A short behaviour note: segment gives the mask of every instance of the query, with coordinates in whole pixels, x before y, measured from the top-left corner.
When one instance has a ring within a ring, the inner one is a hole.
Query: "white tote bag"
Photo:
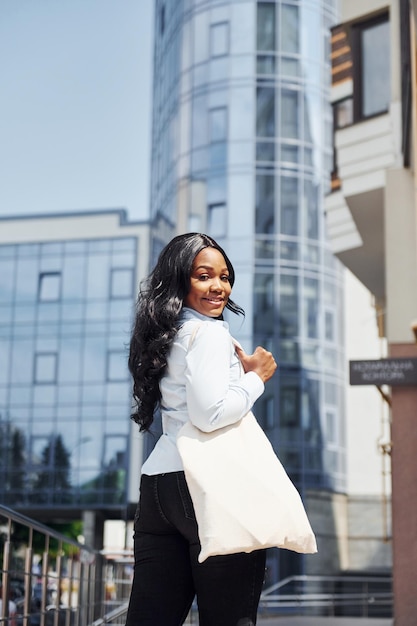
[[[316,541],[299,494],[276,455],[270,443],[253,414],[250,413],[237,423],[206,434],[188,422],[180,429],[177,440],[178,447],[184,466],[185,476],[194,506],[201,546],[198,562],[202,562],[209,556],[247,552],[262,548],[279,547],[302,553],[317,553]]]

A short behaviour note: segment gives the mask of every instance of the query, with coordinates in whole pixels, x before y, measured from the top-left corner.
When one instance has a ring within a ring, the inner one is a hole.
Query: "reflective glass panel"
[[[281,177],[281,233],[287,235],[298,235],[298,179],[293,177]]]
[[[133,270],[129,268],[124,269],[120,268],[120,269],[111,269],[110,294],[112,298],[123,298],[132,296],[133,286]]]
[[[229,48],[229,22],[223,22],[219,23],[210,25],[210,53],[212,57],[221,56],[228,54]]]
[[[256,160],[258,161],[273,162],[275,159],[275,143],[271,141],[267,142],[258,141],[256,144]]]
[[[15,289],[15,271],[16,265],[14,260],[2,260],[0,263],[0,296],[2,303],[10,302],[13,296],[13,293]],[[0,246],[1,251],[2,246]]]
[[[84,296],[86,279],[86,259],[83,257],[72,255],[66,257],[64,262],[63,277],[62,284],[63,282],[63,300],[69,300],[80,299]]]
[[[310,338],[318,338],[318,322],[319,300],[319,283],[317,279],[307,278],[304,281],[304,320],[306,335]]]
[[[275,56],[271,55],[257,55],[257,74],[262,75],[271,75],[275,74],[275,70],[276,62]]]
[[[39,278],[38,291],[38,300],[43,301],[54,301],[60,299],[61,287],[61,273],[55,272],[53,273],[46,273],[40,274]]]
[[[275,89],[272,87],[258,87],[257,92],[256,128],[256,133],[258,137],[275,137]]]
[[[220,204],[225,202],[226,198],[227,184],[227,180],[225,176],[217,176],[215,177],[211,177],[208,182],[207,200],[209,204]]]
[[[107,381],[119,381],[128,379],[127,358],[127,354],[123,351],[111,351],[108,353],[107,370]]]
[[[283,89],[281,93],[281,117],[280,128],[281,136],[287,138],[293,138],[295,139],[299,137],[299,112],[298,108],[299,98],[299,94],[297,91],[287,90]]]
[[[261,174],[256,177],[256,233],[272,233],[274,228],[275,196],[275,179],[274,175],[261,175]]]
[[[309,180],[305,180],[304,187],[304,201],[303,205],[304,211],[304,232],[305,236],[311,239],[317,239],[319,234],[319,187]]]
[[[210,141],[212,142],[225,141],[227,138],[227,107],[222,107],[209,110],[209,125]]]
[[[281,61],[281,71],[280,73],[284,76],[296,77],[300,75],[300,62],[298,58],[294,58],[290,57],[282,56]]]
[[[34,375],[34,383],[51,383],[56,382],[57,370],[57,353],[39,353],[35,354]]]
[[[362,115],[366,117],[383,112],[388,110],[390,98],[390,72],[386,69],[390,67],[390,49],[389,45],[390,37],[389,22],[385,21],[363,29],[361,33],[362,55],[362,66],[363,70],[361,78],[362,82]]]
[[[298,6],[286,4],[282,4],[281,7],[280,34],[280,49],[284,52],[291,53],[295,53],[299,52],[300,44],[300,35],[299,12]]]
[[[298,280],[297,276],[285,274],[281,276],[280,285],[280,304],[279,311],[280,333],[281,337],[294,337],[298,335]]]
[[[275,3],[258,2],[257,7],[257,50],[264,51],[275,51]]]
[[[221,237],[226,235],[226,206],[223,202],[219,204],[209,205],[208,210],[208,230],[211,236],[215,237]]]
[[[299,151],[298,146],[290,145],[286,144],[282,144],[281,149],[281,159],[283,162],[296,163],[298,162],[298,153]]]

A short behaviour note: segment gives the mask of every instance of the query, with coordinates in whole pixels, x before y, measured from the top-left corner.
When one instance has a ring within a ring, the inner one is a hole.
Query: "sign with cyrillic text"
[[[370,360],[350,361],[349,364],[351,385],[373,385],[408,386],[417,385],[417,358],[388,358],[379,360]]]

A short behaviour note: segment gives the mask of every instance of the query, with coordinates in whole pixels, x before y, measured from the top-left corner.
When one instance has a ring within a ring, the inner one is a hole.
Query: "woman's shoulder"
[[[191,317],[182,321],[178,331],[178,338],[181,342],[187,344],[193,337],[193,341],[199,339],[220,337],[224,338],[230,336],[227,325],[221,320],[212,319],[200,317]]]

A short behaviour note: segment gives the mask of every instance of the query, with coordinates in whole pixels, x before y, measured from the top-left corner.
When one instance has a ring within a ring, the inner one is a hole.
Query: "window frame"
[[[228,56],[230,52],[230,22],[227,20],[221,20],[223,21],[214,22],[210,24],[209,49],[210,59],[214,59],[223,58]],[[224,26],[226,31],[226,46],[224,52],[216,53],[214,49],[213,40],[215,28],[221,27],[219,26]]]
[[[363,108],[363,70],[364,61],[362,41],[362,34],[367,30],[384,23],[390,24],[390,15],[386,11],[374,17],[354,24],[351,28],[352,52],[354,56],[353,71],[353,123],[372,119],[375,117],[386,114],[389,109],[389,103],[387,108],[371,114],[372,115],[364,115]]]
[[[227,236],[227,207],[226,202],[214,202],[208,204],[207,209],[207,214],[208,228],[212,236],[218,238],[222,238]],[[222,210],[223,228],[221,233],[213,228],[213,218],[215,210]]]
[[[134,283],[134,271],[132,267],[125,267],[114,267],[110,268],[110,275],[109,296],[109,300],[113,301],[116,300],[122,300],[133,297]],[[116,277],[117,273],[121,273],[122,272],[130,272],[130,293],[128,294],[118,295],[114,289]]]
[[[41,271],[38,276],[38,280],[37,299],[38,302],[57,302],[61,301],[62,297],[62,271]],[[57,292],[57,297],[52,298],[48,298],[42,297],[42,281],[47,277],[54,277],[52,276],[59,278],[59,282]]]

